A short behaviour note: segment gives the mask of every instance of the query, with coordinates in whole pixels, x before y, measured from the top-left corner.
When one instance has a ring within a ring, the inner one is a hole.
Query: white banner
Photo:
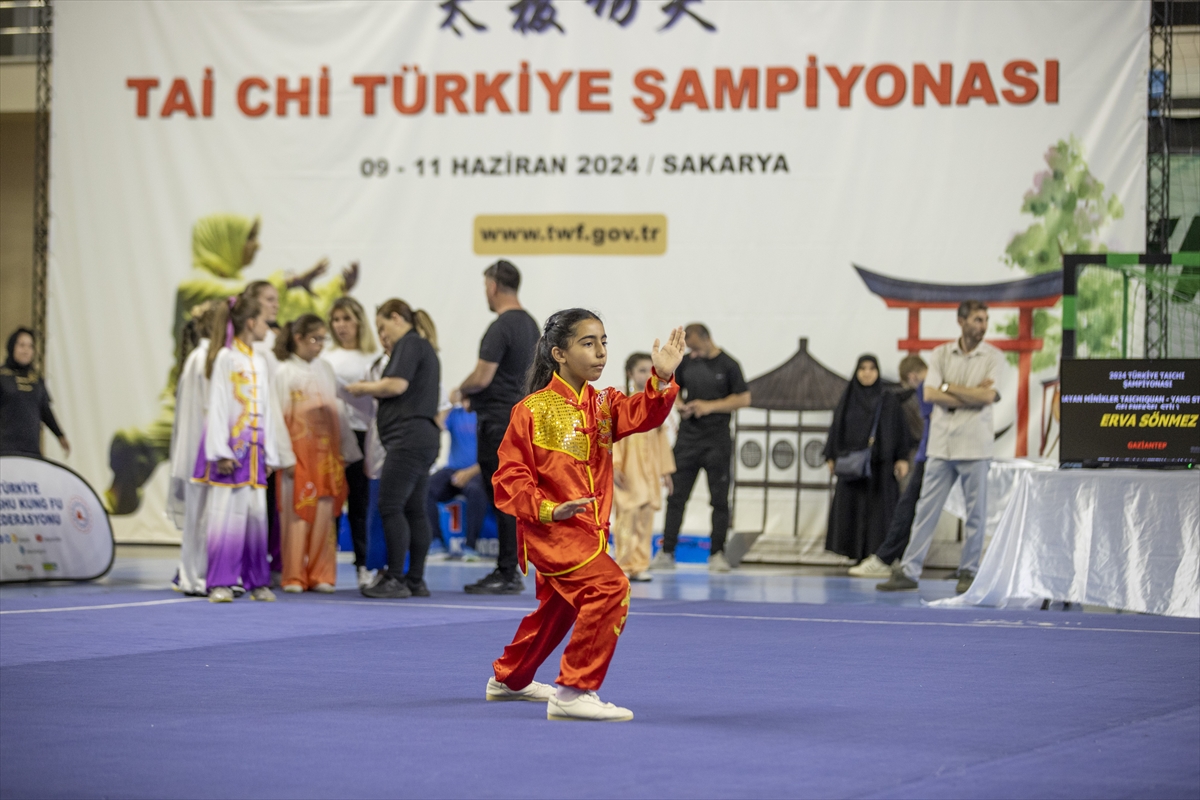
[[[107,514],[97,495],[83,479],[63,466],[39,459],[19,456],[0,456],[0,582],[20,582],[46,580],[90,580],[104,575],[113,564],[114,541]]]
[[[56,3],[48,372],[58,411],[77,448],[71,462],[98,487],[111,485],[110,443],[123,430],[116,459],[151,466],[161,455],[162,398],[173,362],[172,317],[180,284],[191,279],[191,229],[196,220],[221,211],[261,218],[261,253],[238,279],[305,270],[324,255],[333,261],[329,281],[351,260],[362,264],[355,294],[369,307],[395,295],[429,311],[439,328],[444,382],[450,389],[470,371],[488,321],[480,271],[503,253],[523,270],[522,301],[538,319],[572,304],[596,308],[606,320],[613,362],[603,380],[620,385],[623,359],[675,325],[701,320],[751,378],[785,362],[805,335],[812,355],[847,376],[860,352],[875,352],[894,378],[909,320],[867,289],[852,263],[908,282],[991,283],[1027,278],[1037,257],[1010,248],[1016,234],[1043,226],[1045,248],[1142,250],[1148,2],[836,3],[599,0],[363,2],[62,2]],[[1053,353],[1046,364],[1033,360],[1027,444],[1016,442],[1018,369],[1007,374],[997,415],[1001,454],[1039,450],[1040,379],[1055,374]],[[159,474],[134,517],[116,518],[120,537],[148,539],[165,532]],[[924,339],[956,335],[952,311],[923,312]],[[707,533],[705,498],[698,488],[685,529]],[[1013,309],[995,308],[994,324],[1016,318]]]

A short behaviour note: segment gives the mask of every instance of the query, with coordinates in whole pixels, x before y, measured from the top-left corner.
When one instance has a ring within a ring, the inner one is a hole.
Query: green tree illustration
[[[1015,235],[1006,247],[1004,261],[1010,266],[1031,275],[1061,270],[1063,254],[1105,252],[1105,247],[1096,240],[1102,228],[1124,215],[1124,208],[1115,195],[1104,196],[1105,185],[1091,174],[1080,142],[1072,135],[1069,140],[1059,140],[1044,156],[1048,169],[1035,175],[1033,188],[1024,195],[1021,211],[1036,219],[1025,231]],[[1081,309],[1077,333],[1079,348],[1092,357],[1119,356],[1122,314],[1122,282],[1119,274],[1098,270],[1086,270],[1077,284],[1077,308]],[[1053,366],[1061,351],[1061,301],[1053,309],[1035,309],[1033,321],[1033,335],[1044,339],[1043,349],[1033,355],[1032,367],[1035,372]],[[1014,337],[1018,334],[1018,321],[1015,317],[997,327],[998,331]],[[1017,354],[1009,354],[1009,361],[1016,364]]]

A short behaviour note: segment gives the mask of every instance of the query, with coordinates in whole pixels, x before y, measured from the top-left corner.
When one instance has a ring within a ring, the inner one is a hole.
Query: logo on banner
[[[567,31],[558,20],[558,10],[554,0],[518,0],[507,8],[512,16],[511,29],[525,35],[530,33],[542,34],[554,29],[563,35]],[[471,12],[480,18],[471,17],[466,9],[471,0],[445,0],[439,4],[446,15],[439,28],[449,30],[459,37],[464,36],[458,25],[469,26],[477,33],[485,33],[490,29],[481,16],[482,4]],[[624,29],[636,20],[639,9],[639,0],[585,0],[597,19],[610,21]],[[659,9],[665,18],[657,29],[660,33],[672,28],[683,18],[688,17],[709,33],[717,33],[717,27],[688,6],[701,6],[705,0],[669,0]]]
[[[71,498],[69,509],[69,516],[74,527],[80,532],[85,534],[90,532],[92,528],[92,517],[86,503],[82,498],[76,496]]]

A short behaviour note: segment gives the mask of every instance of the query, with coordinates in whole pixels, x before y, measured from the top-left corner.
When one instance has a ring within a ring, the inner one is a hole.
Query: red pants
[[[581,690],[597,690],[601,686],[625,623],[629,604],[629,583],[623,572],[605,552],[583,567],[563,575],[546,577],[539,573],[536,579],[536,593],[540,606],[522,621],[512,642],[493,664],[496,680],[516,691],[532,683],[538,668],[559,644],[573,624],[574,631],[562,657],[558,684]]]

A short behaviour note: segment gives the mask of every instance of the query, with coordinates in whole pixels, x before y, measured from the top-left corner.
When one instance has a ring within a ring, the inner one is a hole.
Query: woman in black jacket
[[[398,299],[389,299],[377,310],[376,321],[380,338],[391,351],[388,364],[379,380],[352,382],[345,387],[351,395],[377,397],[376,425],[387,456],[381,470],[378,503],[387,541],[388,569],[378,582],[362,588],[362,595],[374,598],[424,597],[431,594],[422,576],[431,539],[426,508],[429,471],[439,453],[440,431],[437,422],[441,366],[436,353],[436,330],[428,314]],[[406,554],[409,558],[408,571],[403,570]]]
[[[51,401],[44,382],[33,366],[35,348],[33,332],[26,328],[17,328],[7,340],[7,357],[0,371],[0,453],[41,457],[40,428],[43,422],[58,439],[65,455],[69,455],[70,449],[69,442],[59,426],[51,408]]]
[[[843,394],[835,411],[824,452],[831,474],[838,459],[854,452],[870,448],[870,476],[861,478],[838,476],[829,516],[826,549],[859,562],[875,552],[886,537],[899,496],[898,479],[908,473],[907,456],[912,444],[902,409],[896,395],[882,386],[877,359],[870,354],[859,357],[854,375]]]

